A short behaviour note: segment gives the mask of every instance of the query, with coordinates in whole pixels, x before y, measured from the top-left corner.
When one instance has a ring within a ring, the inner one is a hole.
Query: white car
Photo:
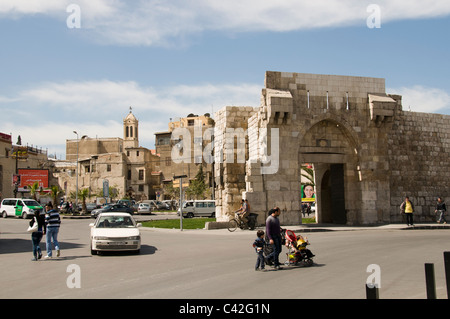
[[[151,213],[152,209],[150,204],[148,203],[140,203],[138,207],[137,213],[140,214],[138,213],[142,214],[147,213]]]
[[[91,241],[91,254],[94,255],[101,251],[134,251],[139,254],[141,246],[141,240],[139,227],[142,225],[139,222],[138,225],[129,213],[100,213],[95,222],[90,224],[91,229],[91,233],[90,237]]]

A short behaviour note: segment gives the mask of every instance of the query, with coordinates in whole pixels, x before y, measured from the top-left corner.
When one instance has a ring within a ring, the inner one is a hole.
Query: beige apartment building
[[[160,158],[160,163],[159,168],[161,172],[161,187],[160,191],[163,192],[164,184],[168,184],[173,183],[173,187],[179,187],[179,179],[174,179],[174,176],[186,175],[187,177],[183,179],[183,187],[188,187],[190,182],[194,179],[199,170],[199,165],[203,165],[202,168],[205,175],[205,182],[212,187],[213,183],[213,163],[209,160],[205,160],[205,156],[212,153],[211,145],[213,137],[214,122],[209,113],[200,116],[191,114],[184,118],[177,119],[168,123],[168,131],[155,133],[155,142],[156,152]],[[173,135],[180,132],[184,134],[179,135]]]
[[[17,196],[18,197],[30,197],[30,185],[37,181],[43,189],[56,183],[51,173],[52,165],[52,161],[48,160],[47,150],[43,150],[37,147],[26,145],[18,145],[12,143],[12,134],[0,133],[0,199]],[[18,175],[20,176],[20,184],[14,185],[13,178]]]

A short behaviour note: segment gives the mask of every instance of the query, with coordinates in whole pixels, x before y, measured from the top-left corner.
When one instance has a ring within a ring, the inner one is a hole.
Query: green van
[[[6,198],[7,199],[3,199],[0,208],[1,213],[3,218],[10,216],[21,217],[25,219],[36,214],[38,214],[43,211],[43,207],[39,203],[33,199]]]

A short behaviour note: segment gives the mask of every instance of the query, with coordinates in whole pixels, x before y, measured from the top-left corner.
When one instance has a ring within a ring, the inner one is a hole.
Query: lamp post
[[[79,140],[77,131],[73,131],[77,136],[77,149],[76,166],[76,197],[75,204],[76,210],[78,207],[78,165],[79,147]]]
[[[182,179],[188,176],[186,175],[180,175],[178,176],[173,176],[173,178],[174,180],[179,178],[180,192],[179,208],[180,210],[180,231],[184,230],[183,229],[183,213],[182,204],[183,200],[182,197],[183,193],[182,188]]]

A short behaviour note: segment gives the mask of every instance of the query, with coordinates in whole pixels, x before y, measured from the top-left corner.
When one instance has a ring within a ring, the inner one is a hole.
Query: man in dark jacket
[[[439,223],[444,222],[442,223],[446,224],[445,213],[446,215],[446,206],[442,198],[440,197],[438,197],[435,212],[439,214],[438,224]]]
[[[279,261],[279,255],[281,252],[282,245],[282,241],[280,223],[278,217],[281,213],[280,208],[276,207],[272,210],[272,214],[267,217],[266,222],[266,234],[269,240],[269,242],[273,247],[273,252],[265,258],[271,260],[272,258],[275,269],[281,269]]]

